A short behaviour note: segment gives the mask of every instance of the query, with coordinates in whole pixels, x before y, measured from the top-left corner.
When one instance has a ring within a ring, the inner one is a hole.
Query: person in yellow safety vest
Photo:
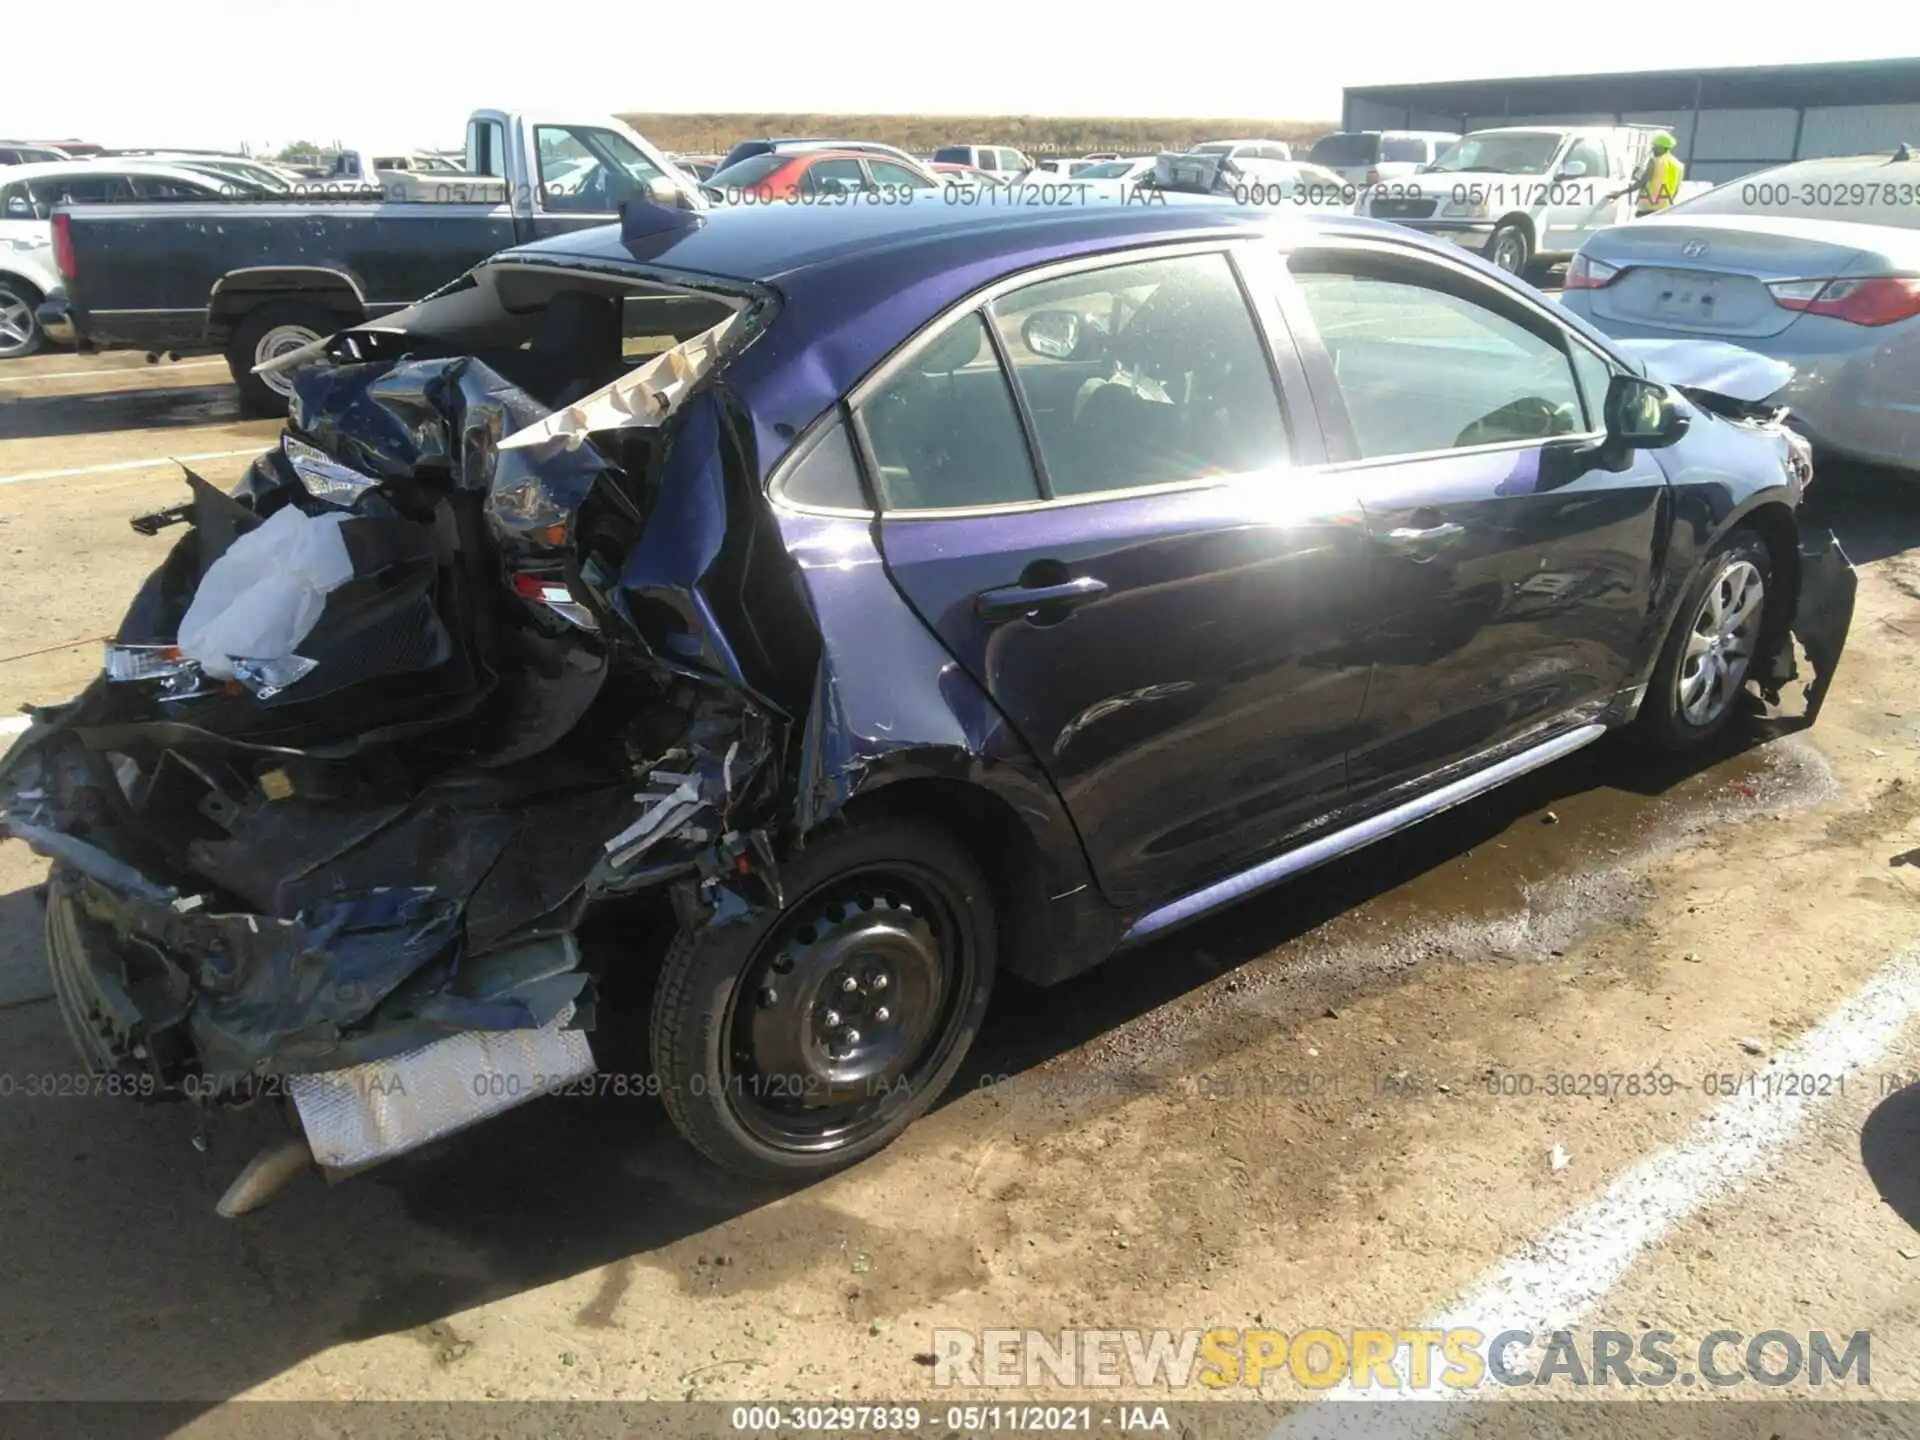
[[[1673,154],[1676,142],[1671,134],[1661,131],[1651,138],[1651,154],[1628,188],[1634,193],[1635,216],[1644,216],[1669,207],[1675,203],[1684,175],[1684,166]],[[1615,191],[1615,198],[1628,191]]]

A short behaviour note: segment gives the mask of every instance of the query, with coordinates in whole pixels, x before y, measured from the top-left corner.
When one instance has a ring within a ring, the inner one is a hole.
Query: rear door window
[[[858,415],[885,509],[907,511],[1032,502],[1041,496],[1010,384],[979,312],[971,313],[916,350],[891,379],[863,401]]]
[[[57,177],[31,182],[35,196],[48,206],[65,201],[71,203],[107,203],[132,201],[136,197],[126,175],[112,172],[96,172],[88,174]]]
[[[884,160],[876,159],[868,162],[870,172],[874,181],[883,186],[912,189],[935,189],[935,182],[899,164]]]
[[[807,168],[802,184],[802,193],[809,196],[825,196],[854,192],[866,188],[866,179],[859,161],[850,157],[817,160]]]

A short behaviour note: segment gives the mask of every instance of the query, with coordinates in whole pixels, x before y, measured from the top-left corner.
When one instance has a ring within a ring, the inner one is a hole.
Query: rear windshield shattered
[[[54,858],[83,930],[130,988],[101,1013],[101,1063],[159,1069],[164,1084],[243,1088],[263,1074],[327,1070],[393,1055],[459,1031],[538,1028],[580,1017],[592,998],[570,937],[588,901],[672,882],[715,915],[762,902],[775,880],[765,831],[785,722],[740,676],[701,658],[729,653],[722,639],[700,635],[702,555],[677,555],[685,603],[655,605],[642,626],[626,608],[641,537],[661,495],[683,493],[679,470],[708,463],[674,441],[690,420],[710,439],[726,402],[706,379],[767,322],[769,299],[677,289],[602,274],[503,263],[292,365],[289,429],[228,495],[190,475],[186,503],[135,520],[141,533],[180,532],[122,620],[100,677],[70,705],[48,708],[0,766],[4,827]]]

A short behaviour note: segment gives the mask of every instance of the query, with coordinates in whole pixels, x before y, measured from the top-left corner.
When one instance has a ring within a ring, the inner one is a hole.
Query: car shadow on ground
[[[1861,1162],[1884,1202],[1915,1231],[1920,1233],[1920,1140],[1920,1082],[1892,1090],[1869,1114],[1861,1130],[1860,1147]]]
[[[334,1188],[304,1175],[266,1209],[233,1222],[216,1219],[212,1204],[256,1147],[285,1133],[269,1106],[225,1118],[195,1145],[196,1115],[188,1105],[143,1106],[103,1095],[25,1103],[20,1077],[76,1069],[53,1004],[0,1008],[0,1040],[17,1099],[0,1110],[0,1212],[11,1217],[0,1233],[0,1391],[19,1398],[175,1398],[210,1403],[247,1391],[335,1344],[405,1334],[441,1355],[460,1351],[459,1316],[474,1307],[599,1270],[598,1293],[577,1306],[572,1323],[591,1329],[617,1323],[620,1301],[639,1269],[664,1273],[690,1294],[724,1271],[698,1268],[726,1242],[707,1231],[786,1196],[779,1227],[794,1231],[792,1264],[801,1267],[844,1217],[795,1190],[750,1185],[712,1171],[678,1138],[657,1101],[612,1095],[557,1097],[524,1107]],[[1047,991],[1009,980],[1000,987],[977,1047],[950,1094],[962,1097],[982,1075],[1014,1075],[1054,1059],[1365,903],[1392,907],[1395,889],[1505,834],[1519,854],[1558,844],[1554,865],[1580,865],[1583,841],[1620,809],[1649,803],[1708,766],[1738,776],[1759,736],[1750,728],[1704,757],[1665,761],[1601,744],[1215,918]],[[604,1073],[645,1075],[644,1048],[634,1019],[595,1041]],[[39,904],[25,891],[0,903],[8,928],[38,927]],[[1541,825],[1544,806],[1568,815],[1560,826]]]
[[[161,430],[236,423],[249,418],[240,411],[237,393],[231,384],[137,388],[83,394],[8,398],[0,403],[0,440],[46,439],[118,431]]]

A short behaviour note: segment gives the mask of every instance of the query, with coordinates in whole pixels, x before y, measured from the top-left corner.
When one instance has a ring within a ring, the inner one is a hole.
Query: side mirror
[[[1566,162],[1561,168],[1558,178],[1565,180],[1577,179],[1584,176],[1589,172],[1586,162],[1578,159]]]
[[[1672,391],[1659,382],[1632,375],[1616,374],[1611,380],[1604,406],[1604,415],[1609,447],[1617,451],[1663,448],[1673,445],[1685,435],[1690,425],[1690,417],[1677,405]]]
[[[686,197],[681,187],[672,180],[664,176],[656,176],[645,183],[645,196],[654,204],[672,207],[685,205]]]

